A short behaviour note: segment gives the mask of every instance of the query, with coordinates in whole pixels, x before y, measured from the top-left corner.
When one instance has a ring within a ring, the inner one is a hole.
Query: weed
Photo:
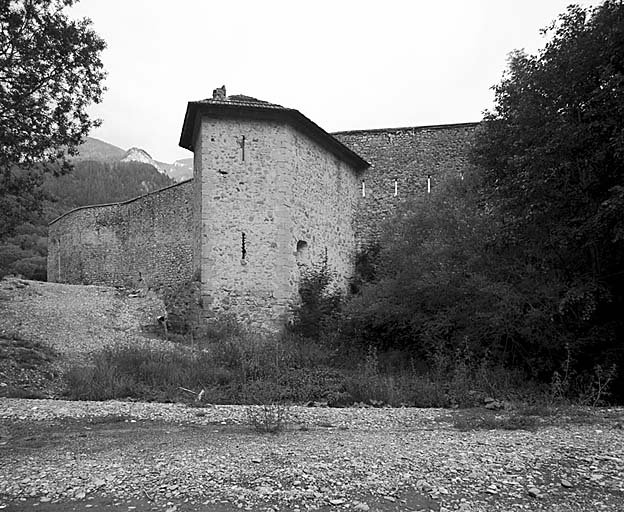
[[[263,433],[276,433],[282,431],[290,420],[290,407],[282,403],[271,403],[257,406],[248,406],[246,412],[248,423],[257,431]]]
[[[339,311],[343,300],[342,292],[336,285],[336,273],[329,268],[326,253],[320,264],[302,268],[303,272],[299,285],[300,304],[293,312],[293,321],[289,327],[292,332],[307,338],[319,339],[327,323],[335,313]]]
[[[617,376],[617,368],[615,364],[611,365],[607,370],[600,365],[596,365],[591,373],[580,374],[574,370],[570,346],[566,344],[566,357],[561,366],[561,371],[554,371],[550,385],[549,398],[550,404],[573,404],[595,406],[601,405],[610,395],[610,387]]]
[[[14,398],[37,399],[47,398],[46,394],[36,389],[29,389],[21,386],[8,385],[0,387],[0,397]]]

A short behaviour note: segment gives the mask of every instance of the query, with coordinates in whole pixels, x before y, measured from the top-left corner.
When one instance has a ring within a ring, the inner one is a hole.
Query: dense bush
[[[340,309],[343,299],[343,294],[335,285],[336,276],[329,266],[326,258],[321,263],[304,269],[299,286],[300,302],[294,311],[293,319],[289,327],[289,331],[306,338],[319,338],[322,332],[327,331],[326,326]]]
[[[562,346],[568,346],[575,372],[589,376],[597,366],[608,369],[615,363],[620,370],[624,362],[624,321],[621,312],[624,306],[624,175],[622,171],[624,163],[624,33],[622,29],[624,3],[614,0],[607,0],[595,8],[570,6],[546,32],[551,38],[536,56],[517,52],[511,55],[508,70],[500,84],[495,87],[495,108],[487,113],[478,134],[474,157],[493,216],[501,220],[495,246],[508,261],[505,278],[517,290],[536,289],[527,306],[527,315],[535,316],[544,334],[536,338],[533,347],[551,362],[561,361]],[[614,384],[620,399],[624,398],[624,375],[622,371]]]
[[[475,360],[489,360],[498,368],[519,373],[545,386],[558,376],[559,395],[585,402],[608,382],[616,399],[624,400],[624,361],[622,309],[624,305],[624,240],[622,222],[624,215],[623,148],[624,66],[623,3],[608,0],[596,8],[571,7],[546,31],[552,38],[536,56],[512,53],[508,72],[496,89],[496,104],[479,128],[473,156],[475,167],[426,196],[406,204],[383,229],[378,253],[362,259],[366,272],[358,274],[354,297],[344,306],[332,329],[361,348],[372,346],[381,353],[399,349],[434,370],[439,357],[455,362],[455,355],[467,347]],[[446,371],[457,393],[456,376],[460,367],[455,364]]]
[[[75,399],[101,400],[127,397],[146,400],[177,400],[194,401],[201,392],[202,403],[237,403],[261,405],[291,403],[322,403],[332,406],[347,406],[352,404],[432,407],[465,406],[477,405],[487,395],[509,398],[528,399],[530,394],[525,381],[473,358],[468,349],[450,361],[440,354],[431,372],[419,367],[416,360],[407,353],[380,354],[372,347],[361,353],[329,351],[320,342],[286,333],[280,336],[253,335],[230,320],[214,326],[202,336],[177,337],[178,343],[160,346],[158,341],[140,346],[116,346],[103,349],[94,355],[90,364],[74,366],[64,375],[68,396]]]

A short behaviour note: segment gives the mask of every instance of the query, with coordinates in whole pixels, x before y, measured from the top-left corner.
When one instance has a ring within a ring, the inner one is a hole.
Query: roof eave
[[[370,164],[315,123],[295,109],[279,108],[268,108],[260,106],[211,104],[200,102],[188,102],[179,145],[184,148],[193,151],[195,125],[198,113],[206,113],[237,117],[251,114],[265,119],[278,120],[284,120],[319,143],[332,153],[348,163],[358,171],[368,168]]]

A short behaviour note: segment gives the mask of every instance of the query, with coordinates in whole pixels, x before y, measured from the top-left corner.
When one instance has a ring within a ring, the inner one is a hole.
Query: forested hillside
[[[74,169],[71,173],[56,177],[49,175],[39,190],[45,197],[40,211],[34,210],[28,213],[24,222],[18,225],[11,236],[4,239],[0,245],[0,276],[11,274],[18,274],[27,278],[45,280],[46,276],[47,234],[47,224],[58,216],[79,206],[117,202],[129,199],[171,185],[173,181],[150,165],[136,162],[119,162],[111,163],[86,160],[74,162]]]

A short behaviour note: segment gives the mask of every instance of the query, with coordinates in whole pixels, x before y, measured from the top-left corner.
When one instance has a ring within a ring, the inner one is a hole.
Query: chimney
[[[222,87],[214,89],[213,92],[213,100],[226,100],[226,89],[224,84]]]

